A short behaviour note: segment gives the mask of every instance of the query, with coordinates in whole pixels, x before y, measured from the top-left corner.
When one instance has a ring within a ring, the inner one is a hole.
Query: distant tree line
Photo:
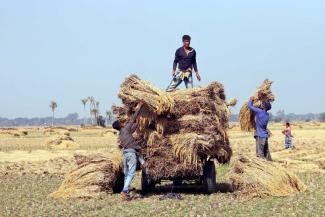
[[[42,126],[65,125],[96,125],[104,127],[111,124],[114,120],[113,114],[110,110],[106,110],[105,114],[101,115],[99,108],[100,101],[96,101],[94,97],[91,96],[81,99],[81,101],[84,110],[84,114],[83,118],[79,118],[78,113],[72,113],[63,118],[55,118],[55,112],[58,107],[58,103],[54,100],[51,101],[49,105],[52,114],[48,117],[22,118],[17,118],[11,119],[0,117],[0,127],[21,126]],[[87,117],[86,109],[89,104],[89,117]]]
[[[313,121],[318,121],[325,122],[325,112],[323,113],[317,114],[313,113],[303,114],[298,114],[292,113],[286,114],[284,110],[280,110],[275,113],[276,114],[270,113],[270,121],[272,122],[276,122],[295,121],[302,121],[306,122]],[[237,122],[238,120],[238,114],[235,114],[231,116],[230,121],[233,122]]]
[[[72,113],[62,118],[53,118],[53,116],[44,117],[24,118],[13,118],[15,119],[1,118],[0,116],[0,126],[4,127],[15,126],[51,126],[53,121],[54,126],[55,125],[78,125],[82,124],[83,120],[84,119],[79,119],[79,117],[78,113]]]
[[[25,118],[17,118],[11,119],[0,117],[0,127],[23,126],[42,126],[61,125],[84,125],[88,124],[95,125],[110,125],[114,120],[113,113],[109,110],[105,111],[105,116],[100,115],[98,107],[98,103],[92,103],[93,107],[90,108],[90,115],[91,116],[87,117],[86,112],[86,104],[85,100],[81,100],[82,104],[84,107],[84,117],[80,118],[79,117],[78,113],[73,113],[69,114],[65,117],[61,118],[54,118],[54,112],[58,105],[55,101],[50,102],[50,107],[52,112],[52,116],[45,117]],[[279,110],[274,114],[270,112],[270,120],[273,122],[298,121],[303,121],[307,122],[312,121],[318,121],[325,122],[325,112],[317,114],[312,113],[304,114],[296,114],[292,113],[286,114],[283,110]],[[238,122],[238,114],[233,114],[230,119],[231,122]]]

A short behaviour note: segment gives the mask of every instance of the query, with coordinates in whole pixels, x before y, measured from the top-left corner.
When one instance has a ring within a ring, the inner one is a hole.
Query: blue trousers
[[[129,187],[135,176],[136,172],[137,161],[137,157],[135,152],[125,152],[123,153],[123,157],[124,175],[125,175],[124,182],[123,192],[128,193],[129,191]]]
[[[180,71],[178,71],[176,75],[173,79],[168,87],[167,87],[166,91],[170,91],[174,90],[184,81],[186,88],[189,88],[189,84],[192,89],[193,87],[193,82],[192,73],[188,78],[184,78],[184,80],[183,80],[179,77]]]

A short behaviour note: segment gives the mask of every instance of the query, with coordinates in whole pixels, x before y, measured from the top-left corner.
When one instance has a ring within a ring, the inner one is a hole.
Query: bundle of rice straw
[[[279,165],[272,162],[261,159],[256,157],[249,158],[240,155],[237,159],[232,159],[231,170],[229,176],[233,189],[233,190],[238,192],[242,194],[249,195],[254,197],[269,196],[287,196],[296,194],[305,191],[306,187],[302,181],[293,174],[286,169]]]
[[[117,178],[122,174],[122,158],[121,154],[119,150],[116,150],[109,154],[99,153],[75,153],[74,157],[78,167],[67,173],[63,182],[57,191],[53,192],[49,196],[56,199],[79,198],[95,198],[105,196],[108,194],[112,193],[116,183]]]
[[[204,161],[209,158],[217,159],[221,163],[229,162],[232,154],[229,142],[228,135],[229,120],[230,114],[229,104],[227,104],[223,85],[217,82],[212,83],[206,87],[180,90],[172,92],[164,92],[155,87],[148,82],[140,80],[136,75],[131,75],[122,83],[119,96],[122,100],[123,106],[113,106],[114,117],[124,124],[135,111],[135,108],[141,100],[144,104],[138,119],[138,128],[136,134],[148,146],[142,149],[142,153],[151,172],[150,177],[155,180],[171,177],[196,176],[202,173],[202,166]]]
[[[119,98],[122,99],[122,102],[127,105],[131,105],[137,101],[145,101],[148,106],[159,115],[160,114],[168,112],[173,108],[174,102],[172,98],[166,94],[161,90],[155,87],[147,81],[140,80],[136,75],[131,75],[133,76],[129,76],[121,86],[121,89],[119,94]]]
[[[48,140],[46,144],[48,148],[53,149],[76,149],[80,147],[80,146],[77,142],[76,143],[72,137],[71,139],[69,132],[68,132],[63,135],[52,138],[49,140]]]
[[[266,79],[258,89],[253,97],[254,97],[253,103],[255,107],[257,107],[261,108],[263,101],[268,101],[272,103],[275,99],[275,97],[272,92],[271,90],[271,86],[273,82],[267,79]],[[239,117],[240,127],[242,131],[250,132],[254,131],[256,126],[255,121],[255,114],[250,110],[248,106],[248,102],[245,102],[241,109],[240,110]]]

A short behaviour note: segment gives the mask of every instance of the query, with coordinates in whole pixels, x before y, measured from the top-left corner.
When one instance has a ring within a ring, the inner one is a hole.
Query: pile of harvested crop
[[[117,186],[121,183],[123,188],[123,186],[122,159],[120,151],[116,150],[109,154],[97,153],[76,153],[74,156],[77,167],[68,173],[67,173],[63,182],[57,191],[50,194],[49,196],[57,199],[78,198],[91,198],[104,196],[114,191],[118,191],[121,186]],[[118,178],[121,182],[117,182]]]
[[[12,136],[17,137],[24,136],[28,135],[28,131],[23,129],[15,128],[0,128],[0,136]]]
[[[227,104],[223,85],[216,81],[205,87],[174,91],[175,92],[165,92],[155,87],[147,81],[142,81],[135,75],[131,75],[122,83],[119,95],[123,103],[121,107],[115,106],[112,109],[115,116],[120,122],[125,123],[134,112],[136,107],[140,101],[144,103],[138,119],[138,128],[136,134],[148,145],[142,151],[148,167],[151,172],[150,177],[155,180],[162,178],[190,176],[192,173],[194,177],[202,173],[202,166],[204,161],[209,158],[215,158],[221,163],[229,162],[232,152],[229,142],[227,130],[228,130],[230,113],[229,105],[235,105],[236,99]]]
[[[271,90],[271,86],[273,82],[267,79],[262,83],[262,84],[257,90],[254,96],[253,105],[256,107],[261,108],[263,101],[267,101],[272,103],[275,99],[275,97]],[[241,109],[239,114],[239,118],[240,126],[242,131],[251,132],[255,130],[255,114],[250,110],[248,106],[248,102],[245,102]]]
[[[48,140],[46,144],[48,148],[53,149],[76,149],[80,147],[78,143],[74,141],[74,139],[70,137],[70,134],[68,133],[64,133],[66,134],[62,135],[52,138],[49,140]]]
[[[231,170],[229,176],[233,189],[233,190],[243,194],[254,196],[287,196],[296,194],[305,191],[306,187],[302,181],[297,177],[286,169],[278,164],[255,157],[251,158],[248,158],[244,156],[240,156],[237,158],[232,160],[231,166]]]
[[[114,129],[104,129],[106,130],[102,132],[102,136],[109,137],[116,137],[118,135],[118,131]]]

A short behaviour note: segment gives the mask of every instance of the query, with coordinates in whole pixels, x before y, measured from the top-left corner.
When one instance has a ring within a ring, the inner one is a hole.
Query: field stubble
[[[46,142],[53,134],[44,134],[41,128],[28,128],[28,135],[18,137],[10,136],[0,136],[0,216],[75,216],[79,215],[94,216],[150,216],[159,214],[161,216],[325,216],[325,210],[323,203],[325,196],[325,125],[318,123],[294,123],[293,127],[295,150],[283,150],[282,124],[272,124],[270,128],[273,134],[269,141],[273,160],[296,173],[307,186],[308,190],[298,195],[287,197],[275,197],[251,198],[230,193],[218,193],[210,195],[205,195],[188,192],[181,193],[184,199],[179,201],[171,200],[159,201],[160,194],[154,194],[147,197],[126,203],[121,203],[118,195],[109,195],[105,198],[100,200],[69,200],[65,201],[49,199],[48,195],[59,187],[63,179],[63,174],[74,166],[71,162],[74,150],[49,150],[46,146]],[[116,144],[116,136],[108,134],[102,129],[80,129],[70,132],[71,136],[80,146],[80,150],[110,151]],[[238,124],[234,124],[229,134],[235,157],[241,152],[248,156],[253,156],[255,151],[254,142],[252,135],[240,132]],[[228,166],[224,165],[217,168],[219,183],[229,182],[227,178]],[[135,188],[140,189],[140,179],[139,174],[135,181]],[[11,167],[10,173],[4,174],[7,170]]]

